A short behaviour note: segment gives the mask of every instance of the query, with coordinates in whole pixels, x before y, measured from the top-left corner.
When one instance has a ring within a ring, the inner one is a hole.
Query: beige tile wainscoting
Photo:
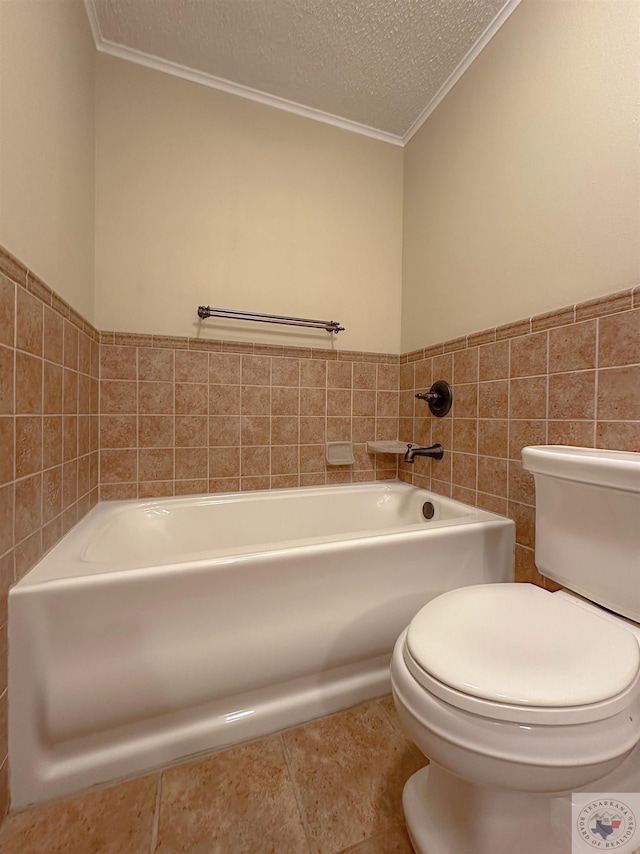
[[[397,438],[399,395],[399,356],[233,343],[199,339],[102,333],[100,351],[100,496],[104,499],[158,496],[302,486],[396,478],[396,456],[367,454],[366,441]],[[333,441],[353,442],[356,463],[350,466],[327,466],[324,443]]]
[[[0,249],[0,681],[0,816],[4,816],[8,803],[7,716],[7,593],[12,583],[20,578],[98,501],[98,463],[99,337],[97,331],[14,257]]]
[[[446,450],[442,462],[417,457],[412,467],[400,462],[400,479],[513,518],[516,524],[516,578],[552,588],[538,573],[534,564],[535,496],[533,478],[522,467],[521,450],[527,444],[563,444],[610,449],[640,451],[640,287],[443,343],[401,356],[399,438],[419,444],[441,443]],[[415,392],[427,389],[438,378],[453,384],[454,404],[451,413],[442,419],[431,418],[426,403],[415,399]]]

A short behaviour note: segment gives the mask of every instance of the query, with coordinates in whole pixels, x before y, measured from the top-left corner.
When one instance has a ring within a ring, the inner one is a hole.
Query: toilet
[[[390,668],[394,701],[405,733],[429,760],[430,764],[413,775],[404,788],[403,803],[408,832],[417,854],[569,854],[571,850],[571,792],[640,792],[640,453],[553,446],[524,447],[522,464],[534,475],[536,490],[536,563],[541,573],[564,587],[553,593],[531,584],[500,583],[458,588],[435,598],[418,612],[396,643]]]

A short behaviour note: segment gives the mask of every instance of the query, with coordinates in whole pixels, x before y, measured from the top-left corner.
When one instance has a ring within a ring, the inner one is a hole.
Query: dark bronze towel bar
[[[202,319],[217,317],[238,320],[245,320],[322,329],[336,334],[345,329],[337,321],[317,320],[241,311],[203,306],[198,306],[197,315]]]

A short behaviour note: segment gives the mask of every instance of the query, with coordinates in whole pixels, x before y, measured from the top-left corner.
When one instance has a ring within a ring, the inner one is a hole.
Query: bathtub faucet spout
[[[421,456],[430,457],[437,460],[442,460],[444,453],[444,449],[439,443],[428,447],[418,447],[411,444],[408,444],[404,458],[404,462],[412,464],[416,456]]]

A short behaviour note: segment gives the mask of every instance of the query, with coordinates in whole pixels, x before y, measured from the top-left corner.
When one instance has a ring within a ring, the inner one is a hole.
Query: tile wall
[[[0,821],[7,807],[7,593],[12,583],[22,577],[53,544],[98,501],[98,400],[99,344],[97,331],[11,255],[0,249]]]
[[[508,516],[517,523],[516,579],[546,585],[534,565],[535,501],[533,479],[522,467],[521,450],[527,444],[565,444],[640,452],[640,288],[635,288],[406,354],[401,357],[399,438],[419,444],[441,443],[447,452],[441,462],[418,457],[412,467],[400,462],[400,479]],[[427,405],[413,396],[437,379],[447,379],[454,387],[454,404],[451,414],[441,419],[431,418]]]
[[[393,478],[397,477],[396,456],[367,454],[366,441],[397,438],[399,395],[399,356],[254,345],[195,339],[101,333],[100,356],[100,498],[111,499],[303,486]],[[353,441],[355,464],[350,466],[327,466],[324,443],[333,441]]]

